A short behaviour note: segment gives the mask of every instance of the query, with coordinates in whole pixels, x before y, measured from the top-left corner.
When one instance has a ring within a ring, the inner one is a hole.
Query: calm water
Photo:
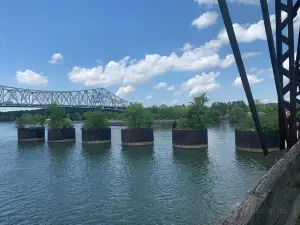
[[[112,127],[112,144],[102,147],[82,146],[79,125],[77,124],[77,139],[76,143],[50,145],[46,143],[38,144],[18,144],[13,124],[1,123],[0,131],[0,224],[106,224],[110,225],[119,224],[199,224],[203,225],[212,224],[219,218],[229,212],[231,205],[245,194],[246,190],[252,186],[257,180],[268,169],[262,154],[237,153],[234,148],[234,133],[230,125],[223,125],[217,128],[209,130],[209,148],[205,150],[186,150],[176,151],[171,148],[171,129],[155,129],[155,143],[153,147],[135,148],[122,148],[120,141],[120,127]]]

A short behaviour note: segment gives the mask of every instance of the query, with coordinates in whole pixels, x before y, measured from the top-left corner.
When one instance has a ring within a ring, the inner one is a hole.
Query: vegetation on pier
[[[211,112],[207,106],[204,105],[209,102],[209,98],[207,97],[205,93],[193,98],[195,99],[191,102],[186,113],[185,114],[180,120],[178,124],[178,128],[185,129],[189,129],[187,128],[194,129],[201,129],[205,128],[214,122],[212,116]],[[217,120],[215,121],[219,121],[219,116],[218,114],[218,118],[214,118]],[[173,125],[173,129],[177,127]]]
[[[144,109],[143,105],[142,104],[134,103],[136,104],[132,104],[125,110],[124,115],[126,124],[128,128],[151,128],[153,124],[153,120],[150,112]]]
[[[60,129],[65,128],[69,128],[73,127],[72,121],[69,119],[68,119],[64,109],[58,107],[57,105],[53,104],[50,108],[50,112],[51,112],[50,116],[50,120],[48,123],[49,128],[51,129],[58,128]]]
[[[34,115],[28,114],[23,114],[23,115],[17,118],[15,122],[16,128],[31,128],[44,127],[45,125],[46,117],[42,116],[38,114]]]
[[[84,113],[84,119],[83,129],[94,130],[98,129],[107,128],[109,127],[109,123],[108,119],[107,119],[102,111],[90,111]]]

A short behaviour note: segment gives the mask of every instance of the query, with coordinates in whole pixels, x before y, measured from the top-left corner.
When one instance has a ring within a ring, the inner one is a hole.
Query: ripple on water
[[[76,125],[77,131],[76,135],[77,141],[68,143],[50,144],[41,142],[31,143],[16,143],[16,131],[12,124],[0,124],[0,149],[1,153],[0,162],[0,224],[152,224],[212,224],[220,217],[226,214],[233,203],[245,193],[270,166],[265,164],[264,158],[260,155],[236,152],[234,148],[234,131],[228,124],[209,129],[209,149],[195,150],[176,150],[172,148],[171,130],[167,128],[156,128],[154,133],[155,141],[154,146],[140,147],[121,147],[120,127],[112,127],[112,143],[105,145],[83,145],[80,140],[80,125]],[[274,160],[270,159],[271,165]]]

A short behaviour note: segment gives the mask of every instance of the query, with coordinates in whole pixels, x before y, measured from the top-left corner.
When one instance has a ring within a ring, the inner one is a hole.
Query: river
[[[112,143],[103,147],[82,145],[81,141],[80,124],[76,124],[76,142],[67,144],[29,143],[21,144],[17,142],[16,131],[12,123],[0,123],[0,224],[103,224],[107,225],[124,224],[132,224],[136,225],[145,224],[181,225],[198,224],[203,225],[214,224],[218,218],[227,214],[234,203],[243,196],[248,189],[268,170],[270,163],[266,164],[263,154],[236,152],[234,146],[234,131],[228,124],[209,129],[209,148],[204,150],[172,150],[171,128],[155,128],[154,133],[155,143],[153,147],[130,147],[122,148],[120,133],[121,127],[112,127]]]

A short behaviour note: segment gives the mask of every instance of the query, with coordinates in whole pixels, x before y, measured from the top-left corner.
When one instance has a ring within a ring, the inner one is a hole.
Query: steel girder
[[[47,91],[26,89],[9,87],[5,86],[0,86],[0,107],[26,107],[43,108],[48,107],[52,104],[56,104],[61,107],[84,108],[99,108],[115,110],[123,110],[131,103],[111,93],[103,88],[92,89],[88,90],[76,91]]]
[[[228,36],[234,56],[238,69],[240,76],[245,92],[249,105],[252,116],[258,135],[264,155],[268,155],[268,150],[266,147],[265,141],[262,134],[262,130],[258,114],[256,108],[252,93],[244,65],[241,54],[235,34],[233,26],[227,5],[226,1],[224,0],[218,0],[219,5],[220,9]]]
[[[299,90],[299,54],[297,54],[297,59],[295,63],[294,53],[295,49],[294,42],[294,30],[293,19],[297,16],[297,12],[300,5],[300,1],[298,0],[294,4],[293,0],[276,0],[275,4],[276,12],[276,41],[277,57],[280,85],[282,97],[284,97],[284,105],[286,113],[282,116],[280,116],[279,121],[280,131],[283,129],[285,121],[288,129],[287,133],[284,138],[282,133],[281,136],[281,146],[283,146],[284,142],[287,142],[289,148],[297,141],[298,137],[297,130],[299,130],[299,124],[300,120],[297,117],[297,110],[298,112],[297,106],[300,102],[298,98],[300,93]],[[288,61],[288,66],[284,66],[284,61]],[[297,52],[299,52],[299,40],[298,42]]]

